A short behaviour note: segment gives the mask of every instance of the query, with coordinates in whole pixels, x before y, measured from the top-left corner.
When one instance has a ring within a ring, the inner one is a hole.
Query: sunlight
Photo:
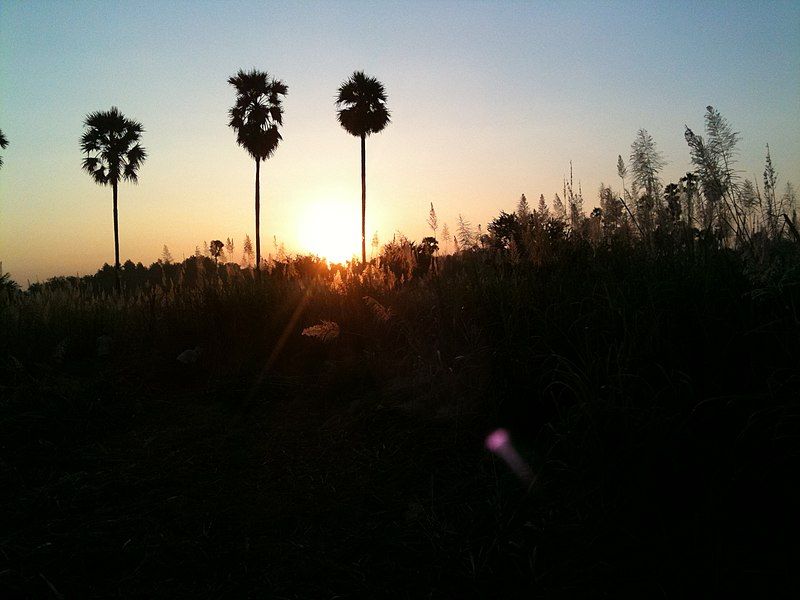
[[[302,252],[308,252],[326,259],[330,262],[345,262],[360,253],[360,224],[357,208],[338,200],[316,201],[309,205],[304,216],[300,221],[298,227],[298,238]]]

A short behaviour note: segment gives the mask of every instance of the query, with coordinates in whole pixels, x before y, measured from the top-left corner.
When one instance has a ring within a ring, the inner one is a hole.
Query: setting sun
[[[304,217],[298,225],[298,239],[303,250],[326,259],[330,262],[345,262],[359,253],[360,245],[360,237],[358,208],[355,204],[351,206],[344,202],[338,200],[316,201],[310,204]]]

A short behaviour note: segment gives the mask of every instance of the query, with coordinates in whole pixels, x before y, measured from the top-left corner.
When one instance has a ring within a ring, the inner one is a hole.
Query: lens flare
[[[485,443],[486,448],[504,460],[508,466],[519,478],[524,483],[530,486],[535,482],[536,477],[530,467],[522,458],[513,446],[509,432],[506,429],[498,428],[487,436]]]

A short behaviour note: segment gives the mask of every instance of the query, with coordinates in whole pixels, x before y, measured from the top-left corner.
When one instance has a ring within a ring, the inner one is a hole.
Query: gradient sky
[[[360,216],[359,143],[337,124],[333,101],[339,84],[358,68],[384,82],[393,123],[367,142],[367,230],[386,241],[398,230],[416,240],[425,235],[429,202],[454,231],[458,213],[483,226],[502,209],[512,210],[522,192],[533,202],[560,191],[571,160],[589,207],[595,204],[600,181],[617,186],[616,157],[626,157],[637,129],[646,127],[669,162],[662,177],[674,181],[690,167],[682,126],[702,131],[705,105],[714,104],[741,134],[739,167],[745,176],[761,178],[765,143],[769,143],[781,183],[800,181],[800,2],[381,2],[54,2],[2,0],[0,7],[0,127],[10,141],[0,173],[0,261],[20,284],[60,274],[91,273],[113,258],[111,189],[98,186],[81,169],[79,141],[86,113],[115,106],[144,125],[143,143],[149,153],[138,184],[120,186],[120,239],[122,259],[152,263],[167,243],[176,260],[189,255],[204,241],[234,237],[239,253],[245,232],[253,236],[253,164],[227,125],[227,113],[235,94],[226,80],[240,68],[259,67],[286,82],[284,141],[262,169],[262,237],[265,254],[271,250],[273,235],[291,251],[300,251],[322,215],[351,213],[356,232]]]

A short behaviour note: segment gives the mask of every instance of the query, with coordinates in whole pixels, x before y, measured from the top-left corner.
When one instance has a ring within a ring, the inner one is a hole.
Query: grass
[[[677,250],[658,255],[640,245],[597,247],[565,242],[550,261],[511,260],[501,251],[481,250],[441,258],[438,276],[419,274],[404,282],[382,270],[332,272],[299,262],[255,280],[245,271],[129,290],[121,298],[74,285],[11,296],[2,303],[0,467],[6,485],[0,487],[0,586],[6,597],[213,597],[340,598],[592,597],[781,596],[795,587],[796,538],[786,534],[800,499],[792,481],[796,471],[800,384],[797,250],[777,243],[772,269],[757,268],[744,252],[717,248],[694,256]],[[538,478],[529,489],[482,445],[487,433],[505,426]],[[337,324],[339,335],[326,341],[301,332],[326,320]],[[201,347],[198,364],[176,362],[179,351]],[[113,338],[110,356],[96,355],[100,335]]]

